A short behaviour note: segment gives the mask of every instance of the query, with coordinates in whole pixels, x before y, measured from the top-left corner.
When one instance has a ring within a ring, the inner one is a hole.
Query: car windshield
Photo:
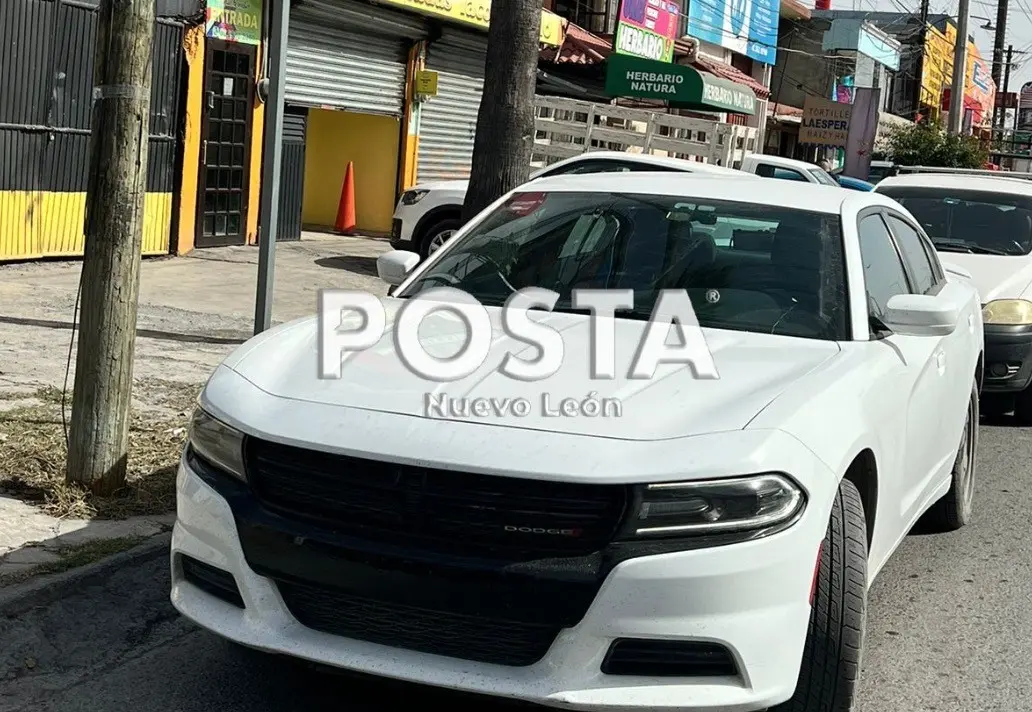
[[[1032,251],[1032,197],[1013,194],[971,190],[916,187],[891,187],[878,190],[883,194],[894,199],[908,209],[921,224],[938,250],[982,254],[1011,255],[1026,255]]]
[[[819,168],[817,169],[810,169],[810,173],[816,178],[817,182],[825,185],[836,186],[840,185],[833,176],[824,170]]]
[[[839,216],[752,203],[670,196],[592,192],[521,192],[512,197],[445,252],[396,297],[409,297],[433,288],[452,287],[465,291],[487,306],[501,306],[514,291],[530,287],[550,288],[560,295],[554,311],[572,311],[572,289],[632,289],[635,309],[617,313],[619,317],[647,320],[662,289],[686,289],[702,326],[833,340],[846,340],[848,307]]]

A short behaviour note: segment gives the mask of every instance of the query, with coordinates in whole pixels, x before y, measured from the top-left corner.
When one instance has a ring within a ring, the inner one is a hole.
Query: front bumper
[[[393,249],[417,252],[417,248],[413,234],[418,222],[421,211],[417,209],[418,203],[414,206],[405,206],[399,201],[392,219],[392,226],[389,243]]]
[[[470,661],[338,636],[301,625],[283,598],[292,582],[333,587],[383,599],[446,594],[450,580],[453,596],[464,597],[505,595],[502,586],[520,575],[484,584],[471,571],[439,566],[428,576],[427,563],[367,552],[325,530],[316,530],[264,510],[245,485],[194,460],[184,459],[178,473],[178,514],[172,541],[172,603],[182,614],[203,627],[244,645],[346,669],[458,690],[506,697],[550,706],[586,710],[636,710],[655,709],[742,712],[764,709],[790,698],[796,684],[808,622],[814,556],[825,531],[827,516],[820,506],[809,507],[793,526],[768,538],[713,548],[620,556],[608,565],[578,612],[576,601],[591,573],[584,560],[539,576],[540,609],[550,615],[577,615],[560,631],[539,661],[521,667]],[[718,643],[731,653],[738,674],[714,677],[670,677],[606,675],[600,669],[613,641],[622,638]],[[200,588],[184,576],[184,556],[230,573],[245,607],[234,606]],[[415,620],[414,610],[399,625]],[[498,645],[508,644],[503,631]]]
[[[985,324],[984,329],[985,348],[984,365],[983,392],[995,394],[1017,393],[1026,389],[1032,381],[1032,327],[1025,325],[1001,325]]]

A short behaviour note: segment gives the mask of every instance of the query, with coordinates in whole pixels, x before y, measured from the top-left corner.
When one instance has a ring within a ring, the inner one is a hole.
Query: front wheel
[[[420,242],[419,252],[424,259],[428,257],[438,249],[457,231],[462,227],[462,221],[458,219],[446,219],[436,223],[428,228]]]
[[[862,501],[856,488],[849,480],[843,480],[839,486],[827,532],[822,546],[803,657],[796,689],[790,700],[767,712],[848,712],[852,707],[855,690],[860,674],[863,642],[866,620],[867,580],[867,533]]]

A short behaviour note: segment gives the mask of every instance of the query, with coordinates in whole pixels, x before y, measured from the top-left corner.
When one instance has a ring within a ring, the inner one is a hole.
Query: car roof
[[[616,192],[651,195],[680,196],[705,199],[738,201],[761,205],[780,206],[829,214],[840,214],[843,201],[854,196],[869,196],[870,203],[898,208],[898,204],[890,198],[872,193],[852,191],[839,187],[819,184],[769,179],[763,191],[741,188],[736,179],[715,181],[712,175],[685,173],[681,174],[636,172],[621,173],[573,174],[542,178],[521,186],[515,190],[520,193],[547,192],[587,192],[612,193]]]
[[[988,176],[965,174],[921,173],[908,173],[885,178],[876,185],[876,192],[881,192],[886,188],[901,187],[927,188],[951,190],[967,190],[1013,194],[1032,196],[1032,180],[1003,176]]]
[[[597,150],[584,153],[537,169],[543,171],[557,166],[575,163],[585,160],[592,160],[603,159],[628,161],[672,168],[679,171],[727,174],[738,177],[757,177],[750,173],[727,167],[691,160],[667,156],[639,153],[631,153],[608,150]]]
[[[790,168],[810,170],[820,167],[815,164],[790,158],[773,155],[761,154],[763,155],[755,155],[756,160],[772,165]]]

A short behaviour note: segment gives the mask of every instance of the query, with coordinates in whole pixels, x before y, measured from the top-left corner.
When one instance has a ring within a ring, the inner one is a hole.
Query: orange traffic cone
[[[354,184],[354,171],[353,162],[349,161],[346,168],[335,224],[335,229],[342,234],[350,234],[354,229],[356,225],[355,193]]]

